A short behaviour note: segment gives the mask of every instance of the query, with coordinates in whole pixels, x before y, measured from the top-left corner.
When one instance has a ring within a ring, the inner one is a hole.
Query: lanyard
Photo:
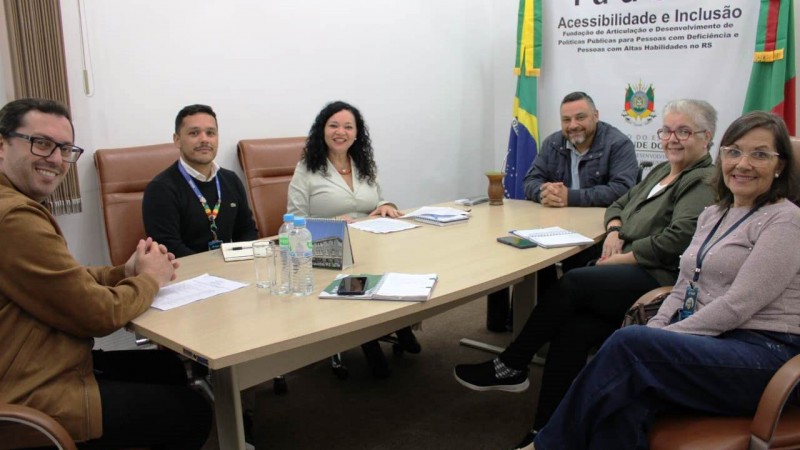
[[[703,261],[711,248],[732,232],[759,209],[761,205],[756,205],[744,216],[735,223],[721,236],[714,242],[709,245],[710,242],[716,232],[724,219],[727,215],[730,209],[729,207],[717,222],[701,246],[697,254],[696,267],[692,281],[693,283],[698,281],[700,276]]]
[[[178,168],[180,172],[191,188],[197,197],[201,204],[210,222],[210,229],[214,240],[217,240],[217,233],[216,235],[217,228],[215,220],[218,215],[221,205],[221,191],[218,173],[215,177],[216,187],[218,197],[217,202],[213,209],[210,208],[205,198],[191,177],[186,171],[184,167],[179,163]]]
[[[713,243],[710,243],[718,229],[730,210],[729,207],[715,225],[706,238],[698,251],[696,263],[696,267],[693,278],[687,287],[682,308],[678,311],[677,320],[683,320],[694,314],[695,309],[699,292],[699,288],[695,284],[699,279],[701,272],[703,261],[709,252],[711,248],[719,242],[739,226],[759,209],[761,204],[755,206],[745,215],[735,223]]]

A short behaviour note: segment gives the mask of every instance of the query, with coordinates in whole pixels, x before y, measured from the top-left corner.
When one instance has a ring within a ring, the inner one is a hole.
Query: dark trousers
[[[717,415],[753,415],[761,395],[775,371],[789,359],[800,352],[800,335],[734,329],[719,336],[703,336],[680,333],[640,326],[630,326],[614,333],[577,378],[549,422],[537,435],[534,446],[538,450],[573,449],[613,450],[646,449],[648,428],[658,412],[680,407]]]
[[[627,309],[643,294],[659,286],[658,282],[641,267],[632,265],[612,265],[575,268],[569,271],[548,291],[542,295],[519,335],[500,356],[501,361],[509,367],[519,370],[525,370],[535,354],[545,343],[551,342],[544,370],[534,428],[539,429],[545,424],[569,388],[572,381],[584,366],[590,351],[598,346],[618,328]]]
[[[492,293],[487,296],[487,311],[486,328],[491,331],[504,331],[511,330],[513,297],[508,287]],[[562,261],[561,266],[563,274],[577,267],[585,267],[589,262],[598,258],[602,250],[602,242],[580,252]],[[541,298],[544,294],[554,287],[558,281],[556,265],[551,265],[537,272],[537,298]]]
[[[209,434],[211,423],[211,407],[201,395],[188,387],[186,373],[182,362],[175,354],[162,350],[142,351],[129,351],[93,352],[95,375],[99,385],[102,409],[103,437],[78,445],[82,449],[111,449],[137,447],[147,447],[152,449],[197,450],[203,446]]]

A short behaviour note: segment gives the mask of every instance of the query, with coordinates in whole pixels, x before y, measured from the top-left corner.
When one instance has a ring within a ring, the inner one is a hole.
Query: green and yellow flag
[[[538,143],[537,95],[538,81],[541,65],[541,39],[542,33],[541,4],[543,0],[520,0],[518,16],[517,39],[517,49],[515,70],[518,80],[514,101],[513,116],[506,159],[504,185],[506,198],[525,199],[523,184],[524,177],[536,156]]]

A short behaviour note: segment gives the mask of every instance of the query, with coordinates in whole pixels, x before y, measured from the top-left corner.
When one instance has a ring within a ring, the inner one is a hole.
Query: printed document
[[[247,286],[247,283],[242,283],[206,274],[186,280],[163,287],[156,296],[151,306],[161,310],[168,310],[200,300],[231,291]]]
[[[387,218],[376,218],[378,219],[367,220],[353,223],[348,226],[360,230],[380,234],[407,230],[418,227],[418,225],[395,219]]]

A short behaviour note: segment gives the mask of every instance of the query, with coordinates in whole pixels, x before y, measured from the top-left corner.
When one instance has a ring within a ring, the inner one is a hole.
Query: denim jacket
[[[568,189],[568,206],[608,206],[628,191],[636,182],[638,167],[634,146],[630,139],[617,129],[601,120],[598,124],[591,147],[579,162],[580,189]],[[527,173],[524,180],[524,188],[527,198],[540,203],[540,189],[542,184],[548,182],[563,182],[568,188],[571,184],[571,152],[567,147],[562,132],[558,131],[545,138],[541,149]]]

